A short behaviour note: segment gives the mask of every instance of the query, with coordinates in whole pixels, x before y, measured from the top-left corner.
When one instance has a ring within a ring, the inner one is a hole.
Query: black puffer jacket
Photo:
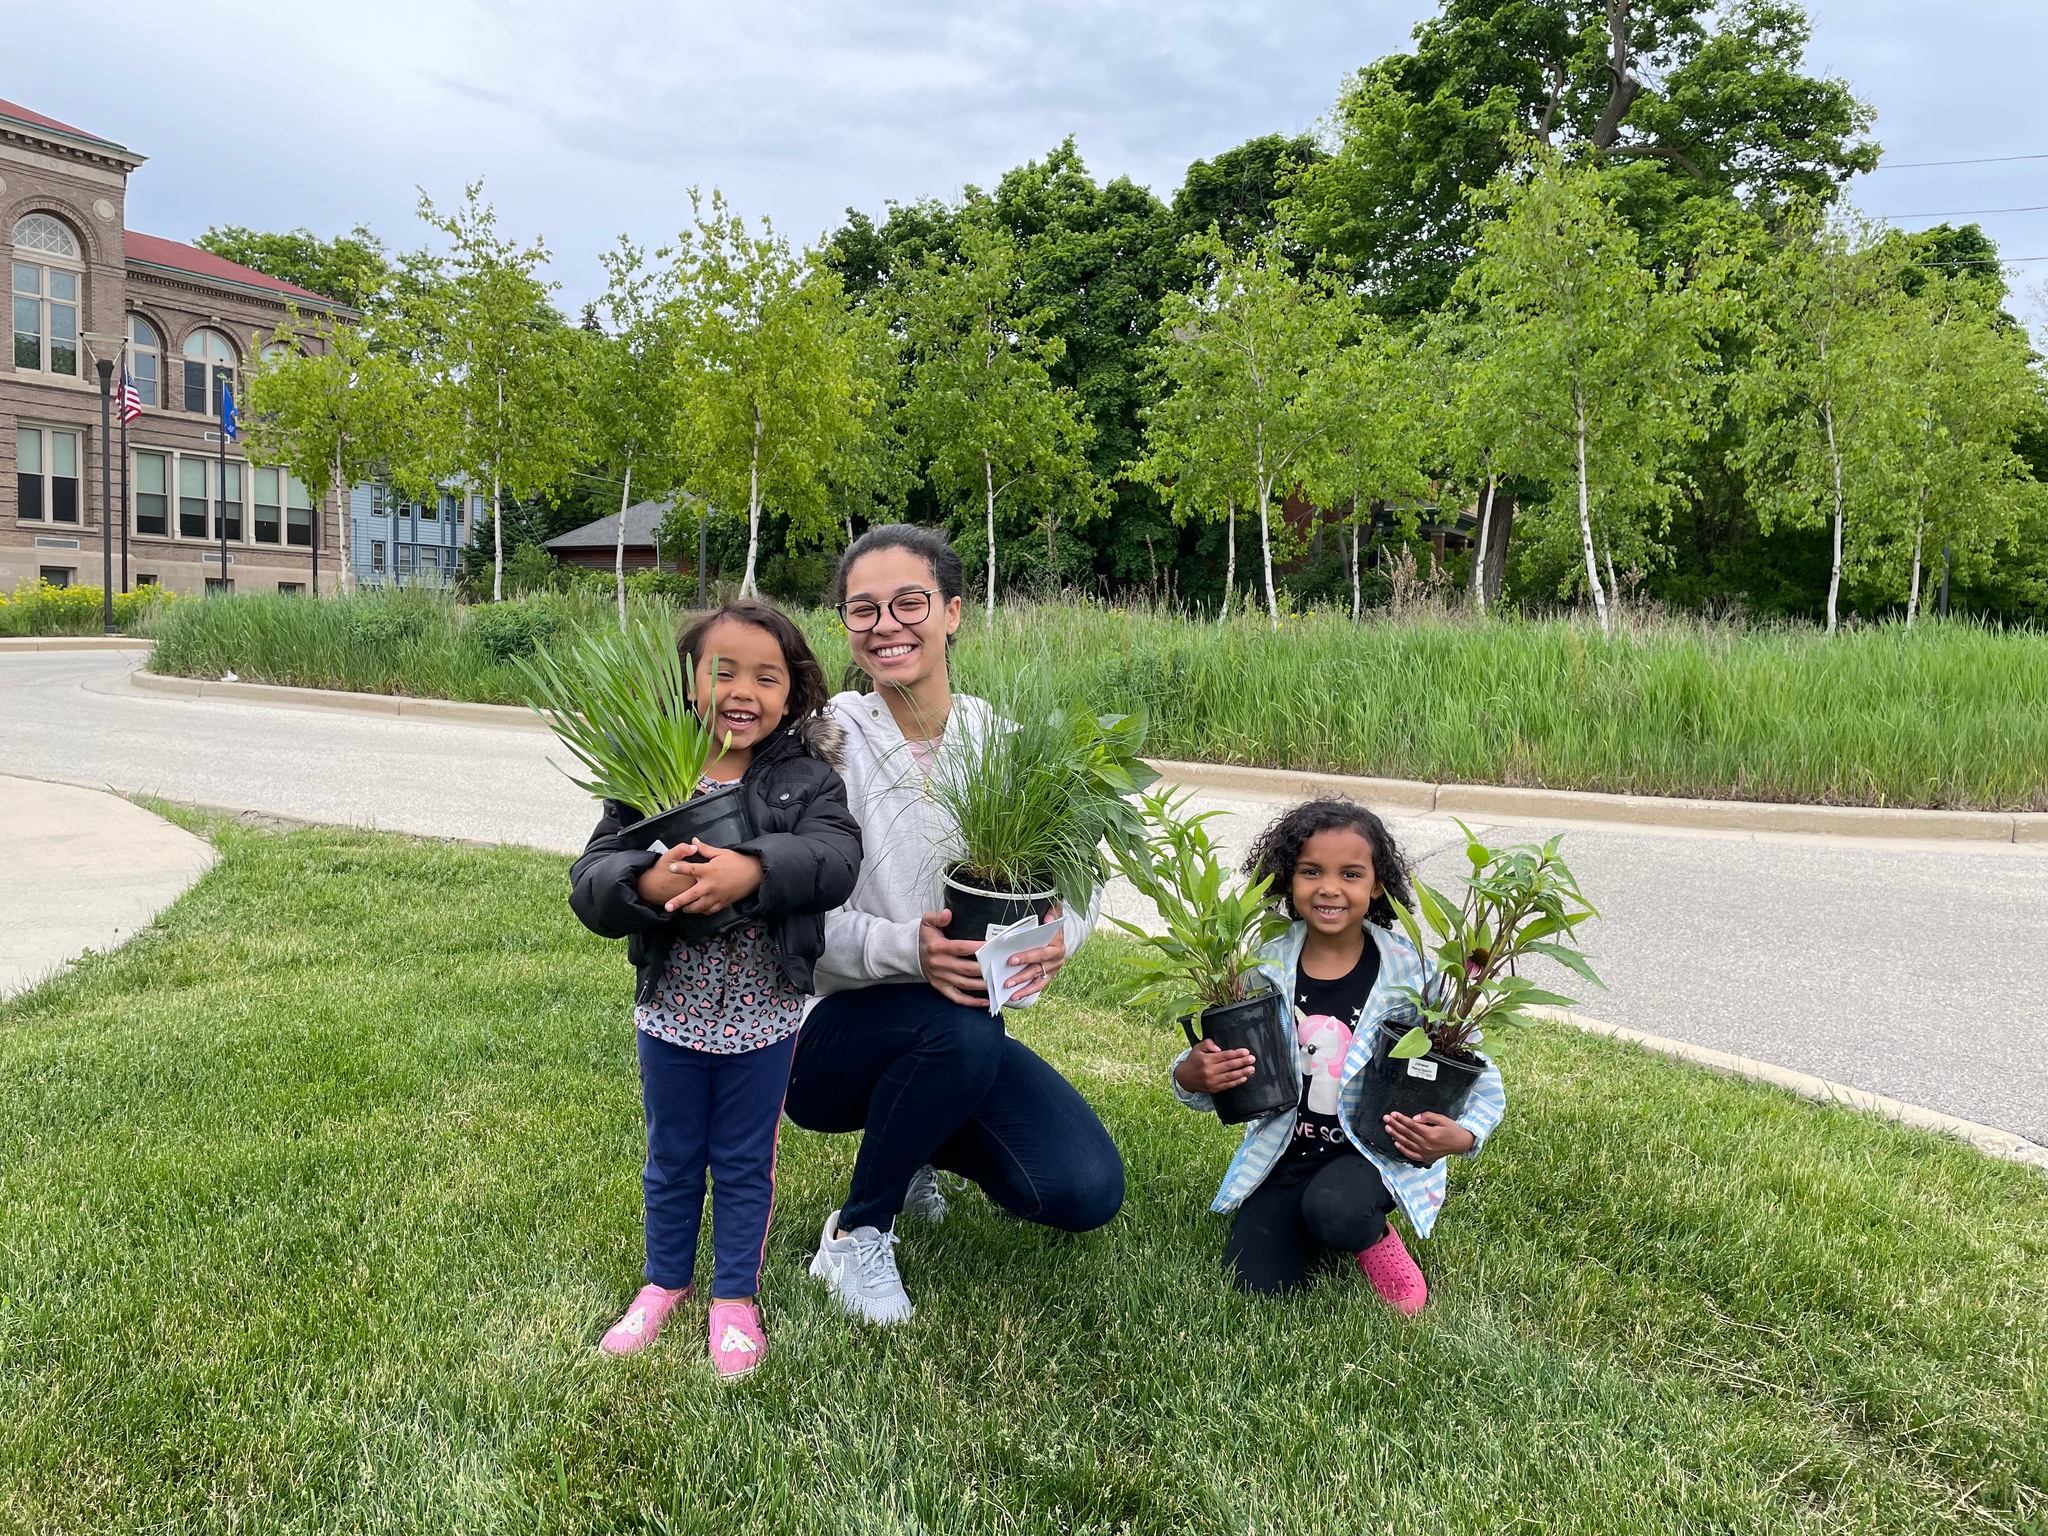
[[[862,859],[861,833],[837,770],[844,731],[827,716],[814,716],[796,727],[784,727],[757,749],[741,781],[757,837],[736,847],[761,859],[764,880],[757,894],[737,904],[738,911],[760,914],[773,941],[783,974],[799,990],[811,991],[813,964],[824,948],[824,913],[843,904],[853,889]],[[571,907],[577,917],[600,937],[628,939],[628,957],[638,972],[636,1001],[650,1000],[674,941],[674,916],[640,898],[636,881],[661,855],[620,845],[619,832],[643,817],[636,809],[606,800],[601,818],[571,872]]]

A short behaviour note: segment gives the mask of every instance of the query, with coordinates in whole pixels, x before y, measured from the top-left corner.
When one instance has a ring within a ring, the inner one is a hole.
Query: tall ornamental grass
[[[970,616],[955,654],[960,687],[1002,697],[1026,665],[1043,669],[1061,697],[1083,699],[1103,714],[1146,711],[1148,752],[1159,757],[1459,782],[1754,800],[1989,809],[2048,810],[2048,636],[1956,621],[1873,626],[1827,638],[1814,629],[1665,621],[1601,636],[1590,625],[1566,619],[1373,619],[1357,624],[1334,612],[1291,617],[1277,633],[1261,617],[1221,624],[1126,608],[1060,603],[1003,609],[992,622]],[[323,602],[251,595],[180,604],[158,622],[155,671],[508,703],[523,698],[510,655],[616,619],[608,594],[575,593],[465,610],[435,594],[403,592]],[[800,615],[831,677],[845,667],[847,648],[831,613]]]
[[[0,637],[95,635],[104,632],[103,588],[96,586],[59,586],[40,580],[20,583],[11,595],[0,592]],[[116,629],[124,634],[151,634],[157,616],[176,600],[168,590],[153,584],[114,594],[113,613]]]

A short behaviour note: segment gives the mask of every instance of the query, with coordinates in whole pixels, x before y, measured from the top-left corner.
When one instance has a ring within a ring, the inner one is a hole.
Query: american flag
[[[121,413],[123,422],[132,422],[142,415],[142,403],[136,386],[132,377],[124,366],[122,378]]]

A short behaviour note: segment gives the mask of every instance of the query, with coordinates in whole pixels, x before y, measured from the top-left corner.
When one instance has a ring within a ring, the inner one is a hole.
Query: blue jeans
[[[1122,1159],[1096,1114],[1070,1084],[983,1009],[962,1007],[921,982],[859,988],[822,998],[801,1030],[784,1110],[795,1124],[827,1134],[866,1131],[839,1220],[843,1229],[892,1227],[917,1168],[928,1163],[973,1180],[1000,1207],[1025,1220],[1077,1233],[1103,1225],[1117,1213],[1125,1191]]]
[[[647,1281],[675,1290],[693,1281],[708,1171],[712,1182],[714,1275],[712,1295],[723,1299],[755,1296],[773,1204],[776,1137],[796,1036],[752,1052],[717,1054],[680,1046],[636,1030],[647,1134],[647,1157],[643,1173]]]

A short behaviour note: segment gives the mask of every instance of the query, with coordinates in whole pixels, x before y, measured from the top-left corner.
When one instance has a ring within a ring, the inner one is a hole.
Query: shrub
[[[103,623],[103,590],[97,586],[56,586],[41,580],[19,585],[13,595],[0,594],[0,636],[99,634]],[[168,590],[154,584],[114,595],[115,626],[126,634],[148,633],[154,615],[176,599]]]
[[[468,624],[470,634],[488,655],[501,664],[532,653],[553,639],[563,627],[563,618],[551,608],[531,599],[480,606],[470,610]]]

